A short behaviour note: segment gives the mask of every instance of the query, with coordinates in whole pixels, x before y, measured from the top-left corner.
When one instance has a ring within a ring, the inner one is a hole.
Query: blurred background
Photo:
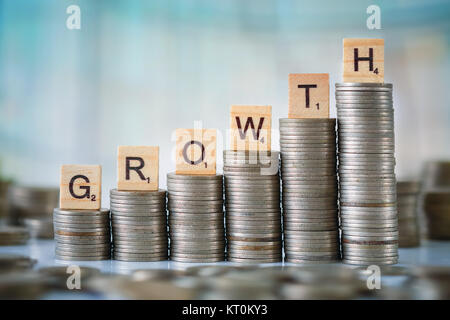
[[[221,171],[222,150],[225,146],[231,104],[268,104],[273,106],[273,127],[277,131],[279,117],[287,117],[288,73],[330,73],[331,116],[335,117],[334,84],[341,81],[342,67],[342,39],[346,37],[379,37],[385,39],[385,81],[394,84],[396,133],[397,173],[399,179],[418,179],[423,161],[450,158],[450,92],[448,88],[450,73],[450,2],[446,0],[363,1],[239,0],[220,1],[196,0],[0,0],[0,171],[2,177],[26,185],[55,186],[59,181],[60,164],[101,164],[103,168],[103,194],[106,200],[110,189],[116,186],[117,145],[160,145],[160,186],[166,187],[166,173],[174,170],[172,132],[179,127],[194,127],[194,121],[201,120],[204,128],[218,128],[225,140],[218,148],[218,171]],[[81,8],[81,30],[70,30],[66,27],[67,7],[74,4]],[[368,6],[373,4],[381,7],[381,30],[369,30],[366,25]],[[275,135],[271,148],[279,150],[278,139]]]

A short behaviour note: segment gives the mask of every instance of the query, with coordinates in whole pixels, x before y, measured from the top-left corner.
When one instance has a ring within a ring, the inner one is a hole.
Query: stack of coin
[[[343,259],[344,263],[361,265],[374,264],[395,264],[398,260],[398,227],[396,197],[396,192],[394,130],[394,115],[391,84],[377,83],[343,83],[336,85],[336,97],[338,121],[339,170],[340,214],[341,222]]]
[[[55,254],[57,259],[62,260],[89,261],[87,260],[105,260],[110,258],[110,239],[111,241],[109,209],[91,210],[74,210],[55,208],[53,213],[54,229],[54,236],[56,241]]]
[[[445,216],[445,209],[441,206],[433,206],[431,202],[424,206],[424,203],[427,192],[441,190],[441,191],[450,190],[450,161],[429,161],[424,166],[422,174],[422,194],[420,208],[424,210],[419,210],[419,225],[422,238],[432,238],[431,234],[431,230],[428,230],[428,225],[434,224],[433,221],[439,220],[439,217]],[[431,210],[426,210],[426,207],[430,207],[431,204]],[[427,216],[427,212],[435,212]]]
[[[226,212],[227,256],[229,261],[240,263],[267,263],[278,262],[282,260],[282,241],[280,197],[279,162],[279,152],[235,151],[224,150],[224,160]]]
[[[178,175],[170,172],[167,176],[168,196],[170,247],[170,259],[179,262],[214,262],[223,261],[225,257],[225,242],[224,225],[223,202],[223,175]]]
[[[8,213],[8,189],[10,184],[8,181],[0,180],[0,224],[6,222],[7,217]]]
[[[113,240],[113,249],[114,259],[124,261],[156,261],[167,260],[168,252],[167,220],[166,201],[166,190],[150,191],[120,191],[116,189],[111,189],[110,194],[111,217]]]
[[[398,217],[399,239],[399,247],[416,247],[420,245],[420,235],[417,211],[418,213],[418,204],[420,188],[420,183],[416,181],[402,181],[397,183],[397,199]]]
[[[0,246],[5,246],[22,245],[26,244],[30,236],[29,232],[26,228],[14,226],[0,226]]]
[[[316,262],[333,262],[340,259],[338,220],[336,157],[336,119],[280,119],[281,178],[282,182],[283,214],[284,244],[285,261],[301,263]]]
[[[53,239],[54,234],[53,225],[53,217],[42,217],[40,218],[26,218],[22,219],[22,224],[28,229],[30,233],[30,237],[34,239]]]
[[[57,188],[31,187],[14,185],[9,188],[10,219],[10,223],[25,226],[29,229],[32,237],[46,239],[53,238],[53,228],[52,215],[53,209],[58,205],[59,197],[59,191]]]
[[[443,188],[450,187],[450,161],[429,161],[424,165],[423,174],[423,185],[424,189]]]
[[[428,238],[435,240],[450,240],[450,188],[440,188],[435,190],[431,190],[425,193],[423,207],[427,222]]]
[[[31,270],[37,261],[29,257],[15,254],[5,254],[3,252],[0,256],[0,273],[19,272]]]

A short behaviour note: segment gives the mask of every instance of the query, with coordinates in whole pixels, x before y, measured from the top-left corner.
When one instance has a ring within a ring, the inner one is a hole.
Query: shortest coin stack
[[[169,217],[170,239],[170,259],[179,262],[214,262],[223,261],[225,257],[225,239],[223,205],[223,175],[178,175],[170,172],[167,176]]]
[[[399,240],[399,247],[416,247],[420,245],[420,236],[418,220],[417,209],[420,187],[420,183],[413,181],[405,181],[401,182],[397,182],[397,198],[398,218]]]
[[[53,214],[54,229],[56,244],[55,254],[57,259],[62,260],[88,261],[89,260],[105,260],[110,258],[110,221],[108,209],[92,210],[74,210],[55,208]]]
[[[124,261],[158,261],[167,260],[168,252],[167,220],[166,203],[166,190],[150,191],[119,191],[113,188],[110,193],[111,217],[112,221],[113,247],[114,259]]]

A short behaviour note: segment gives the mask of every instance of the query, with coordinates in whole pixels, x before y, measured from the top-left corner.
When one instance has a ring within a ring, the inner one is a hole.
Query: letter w
[[[260,131],[262,128],[264,120],[264,117],[261,117],[259,122],[257,131],[255,133],[255,128],[252,117],[248,117],[245,125],[244,130],[242,130],[242,126],[241,124],[240,117],[236,116],[237,128],[238,126],[240,137],[241,139],[245,139],[248,128],[251,127],[253,136],[255,140],[259,140]]]

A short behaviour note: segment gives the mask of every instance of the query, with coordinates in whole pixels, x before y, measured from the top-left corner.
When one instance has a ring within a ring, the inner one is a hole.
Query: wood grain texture
[[[100,165],[61,165],[60,186],[60,208],[67,209],[101,209],[101,181],[102,171]]]
[[[117,186],[118,190],[133,190],[137,191],[141,190],[148,191],[154,191],[159,189],[159,146],[118,146],[118,169]]]
[[[329,74],[324,73],[318,74],[289,74],[289,109],[288,118],[329,118]]]
[[[384,83],[384,39],[343,39],[343,82]],[[359,60],[355,66],[355,55],[357,54],[358,59],[367,59],[365,60]],[[369,60],[367,60],[371,55],[372,61],[372,66]]]
[[[216,175],[216,156],[217,134],[216,129],[180,129],[182,128],[176,130],[176,174],[195,175]]]
[[[253,105],[249,106],[235,105],[231,106],[230,119],[230,149],[234,150],[267,151],[271,151],[271,142],[272,108],[271,106],[257,106]]]

